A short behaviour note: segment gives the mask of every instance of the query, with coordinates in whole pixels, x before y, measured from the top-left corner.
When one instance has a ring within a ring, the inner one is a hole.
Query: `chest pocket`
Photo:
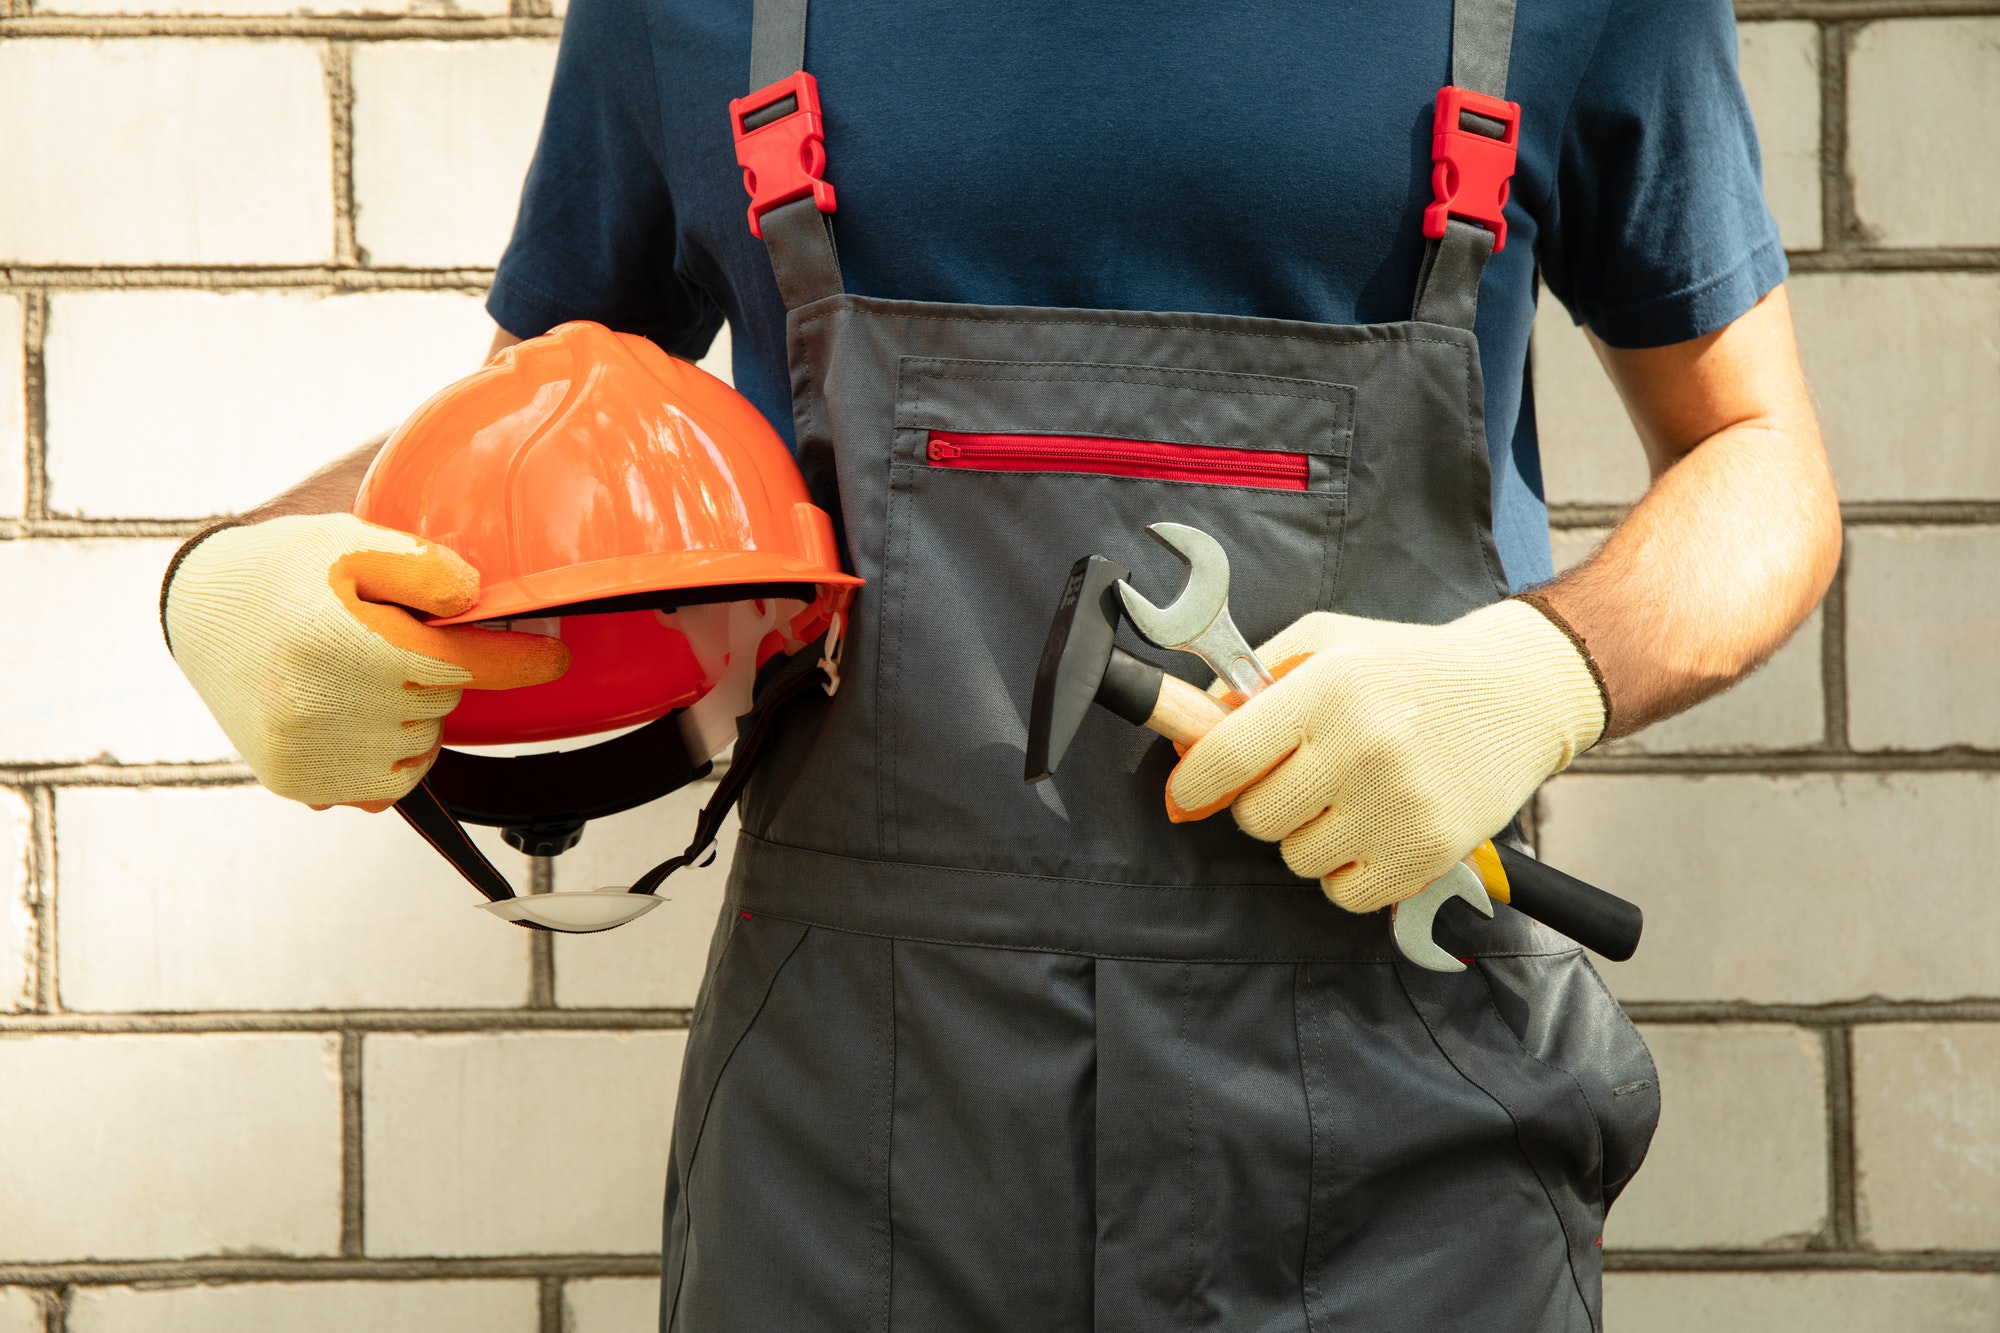
[[[1253,642],[1309,610],[1330,606],[1339,579],[1356,390],[1325,381],[1146,365],[902,358],[889,463],[877,683],[879,844],[888,858],[961,866],[968,833],[979,830],[981,868],[1118,882],[1294,884],[1273,851],[1218,821],[1175,827],[1164,816],[1160,786],[1175,757],[1163,740],[1104,713],[1088,718],[1052,782],[1029,788],[1021,780],[1034,671],[1068,568],[1080,556],[1100,552],[1132,568],[1138,588],[1164,605],[1181,586],[1182,567],[1143,532],[1153,521],[1187,522],[1215,535],[1232,557],[1231,612]],[[1146,647],[1124,630],[1121,643],[1203,686],[1209,678],[1195,658]]]

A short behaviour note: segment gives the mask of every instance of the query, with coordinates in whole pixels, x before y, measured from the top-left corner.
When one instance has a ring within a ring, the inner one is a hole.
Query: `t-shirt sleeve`
[[[642,334],[677,355],[696,359],[707,349],[723,319],[715,302],[676,270],[674,210],[667,187],[666,158],[652,45],[643,5],[629,0],[576,0],[569,6],[547,109],[511,237],[486,301],[498,325],[519,337],[534,337],[567,320],[591,319],[623,332]]]
[[[1785,278],[1787,267],[1778,231],[1762,196],[1758,142],[1738,72],[1735,22],[1729,0],[1615,0],[1577,93],[1564,134],[1557,174],[1557,225],[1545,230],[1540,258],[1545,282],[1577,318],[1611,346],[1631,348],[1667,345],[1705,335],[1734,321]]]

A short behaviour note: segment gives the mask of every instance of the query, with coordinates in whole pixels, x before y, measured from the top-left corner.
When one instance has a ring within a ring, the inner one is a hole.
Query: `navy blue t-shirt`
[[[835,236],[849,292],[928,301],[1227,313],[1345,324],[1407,319],[1422,255],[1434,93],[1449,80],[1451,4],[1318,0],[1232,5],[1196,0],[1111,4],[1096,0],[824,0],[812,6],[807,58],[824,102]],[[1516,587],[1549,577],[1550,559],[1527,367],[1537,276],[1609,345],[1635,348],[1683,341],[1727,325],[1785,277],[1784,254],[1761,194],[1758,147],[1739,81],[1730,0],[1519,0],[1508,96],[1524,108],[1505,248],[1487,268],[1478,315],[1499,551]],[[645,335],[679,356],[702,355],[725,318],[733,332],[735,384],[791,438],[783,311],[762,244],[749,235],[726,103],[747,91],[750,0],[572,0],[544,127],[487,307],[502,327],[524,338],[579,317]]]

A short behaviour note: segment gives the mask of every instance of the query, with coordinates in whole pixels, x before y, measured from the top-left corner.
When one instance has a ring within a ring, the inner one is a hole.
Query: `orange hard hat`
[[[718,651],[672,612],[693,605],[745,600],[801,604],[773,621],[758,647],[758,664],[819,635],[860,580],[841,571],[830,517],[813,502],[789,450],[755,407],[725,383],[640,337],[577,321],[507,349],[479,371],[431,398],[387,441],[362,482],[354,507],[357,517],[449,546],[480,573],[482,593],[470,611],[432,623],[530,621],[512,627],[556,633],[571,651],[571,667],[555,682],[509,691],[468,691],[443,726],[446,743],[487,744],[564,738],[633,725],[696,703],[713,685]]]
[[[570,667],[556,682],[510,690],[467,690],[443,726],[446,745],[518,744],[645,726],[576,750],[500,758],[446,749],[398,810],[509,917],[567,929],[597,929],[652,905],[649,887],[700,849],[653,870],[622,906],[595,895],[538,895],[528,908],[464,834],[459,821],[502,826],[510,845],[546,856],[574,845],[585,821],[648,801],[709,772],[714,754],[737,737],[739,721],[822,678],[829,694],[836,685],[841,618],[859,579],[841,571],[833,522],[812,500],[789,450],[757,409],[723,382],[641,338],[580,321],[516,345],[424,403],[384,444],[360,485],[353,512],[362,519],[452,548],[480,573],[481,596],[469,611],[431,624],[477,623],[555,635],[570,649]],[[759,668],[824,636],[820,658],[797,657],[757,694]],[[712,841],[720,813],[702,818],[698,842]]]

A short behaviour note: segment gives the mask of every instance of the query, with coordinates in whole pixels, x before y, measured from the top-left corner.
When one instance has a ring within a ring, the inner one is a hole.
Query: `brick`
[[[1859,1230],[1864,1243],[1881,1249],[2000,1249],[2000,1024],[1892,1024],[1859,1027],[1853,1035],[1856,1183]]]
[[[1611,1211],[1603,1240],[1609,1249],[1799,1249],[1826,1224],[1826,1128],[1823,1050],[1818,1036],[1792,1026],[1654,1026],[1643,1032],[1659,1069],[1663,1113],[1645,1165]]]
[[[111,40],[47,39],[0,44],[0,123],[10,127],[0,144],[0,262],[67,264],[202,264],[319,263],[331,259],[333,226],[331,125],[320,43],[265,40],[152,38]]]
[[[98,517],[201,517],[247,508],[290,486],[317,467],[396,426],[435,391],[478,368],[494,329],[477,296],[452,292],[388,292],[326,297],[309,292],[112,291],[56,296],[52,301],[46,347],[50,507],[59,513]]]
[[[0,788],[0,1012],[20,1011],[33,1007],[36,978],[35,959],[38,935],[34,914],[36,890],[32,877],[32,840],[29,805],[20,793]]]
[[[650,1279],[597,1279],[569,1282],[564,1287],[565,1333],[653,1333],[659,1327],[660,1281]]]
[[[20,516],[24,511],[26,484],[26,433],[24,307],[19,297],[0,294],[0,518]]]
[[[46,1326],[40,1302],[34,1293],[24,1288],[0,1288],[0,1333],[45,1333]]]
[[[354,51],[354,176],[357,242],[377,266],[483,266],[495,264],[508,238],[547,99],[557,47],[553,41],[518,39],[474,42],[403,42],[361,45]]]
[[[380,1256],[551,1253],[653,1253],[660,1245],[660,1201],[670,1125],[685,1038],[682,1032],[556,1033],[368,1037],[364,1049],[367,1253]]]
[[[1865,237],[1882,244],[1898,246],[1988,246],[2000,244],[2000,175],[1975,165],[1992,161],[1991,129],[1974,109],[1990,103],[1994,88],[2000,87],[2000,19],[1986,17],[1875,23],[1861,27],[1855,37],[1847,65],[1849,155],[1857,219]]]
[[[556,996],[560,1005],[574,1007],[691,1007],[703,973],[710,938],[718,916],[739,824],[733,814],[722,829],[716,861],[707,868],[685,868],[668,879],[661,892],[669,901],[627,926],[598,934],[558,936],[555,943]],[[713,794],[714,784],[703,783],[636,810],[590,823],[580,845],[554,860],[555,888],[569,890],[624,884],[686,846],[700,806]]]
[[[1532,363],[1535,407],[1546,498],[1551,503],[1631,503],[1643,494],[1650,480],[1646,456],[1620,398],[1597,359],[1582,329],[1575,325],[1560,302],[1546,293],[1540,302],[1534,324]]]
[[[163,1288],[83,1287],[72,1298],[64,1333],[339,1333],[435,1333],[439,1330],[477,1330],[481,1333],[539,1333],[538,1285],[532,1281],[281,1282]]]
[[[1728,1273],[1612,1272],[1605,1277],[1605,1327],[1624,1333],[1783,1333],[1807,1329],[1815,1333],[1895,1333],[1920,1329],[1927,1333],[1991,1333],[1995,1309],[2000,1309],[2000,1277],[1992,1274],[1798,1271]]]
[[[1756,123],[1762,159],[1765,196],[1788,250],[1815,250],[1822,245],[1820,170],[1820,50],[1818,26],[1808,22],[1745,23],[1738,28],[1740,76]]]
[[[0,621],[11,629],[0,637],[0,680],[7,682],[7,705],[0,708],[0,762],[112,760],[138,762],[228,758],[232,748],[170,658],[160,632],[157,603],[160,580],[177,541],[90,539],[0,541]]]
[[[505,16],[510,12],[505,0],[351,0],[310,0],[306,3],[294,3],[290,0],[36,0],[35,14],[111,15],[116,14],[170,14],[238,16],[273,15],[410,15],[430,17],[446,14],[454,16]]]
[[[335,1038],[319,1034],[218,1034],[198,1036],[41,1036],[0,1042],[0,1142],[34,1148],[0,1155],[0,1252],[13,1261],[102,1260],[227,1254],[331,1255],[337,1251],[340,1231],[340,1092]]]
[[[2000,528],[1859,528],[1849,533],[1847,664],[1850,742],[1857,748],[1919,750],[1961,745],[1989,748],[2000,746],[2000,692],[1994,688],[1994,660],[2000,656]]]
[[[1802,355],[1814,391],[1841,496],[1844,501],[1995,498],[2000,491],[2000,340],[1992,332],[2000,320],[2000,274],[1885,273],[1797,275],[1788,283]]]
[[[1605,753],[1716,753],[1795,748],[1817,744],[1824,738],[1824,711],[1821,666],[1821,617],[1816,610],[1785,645],[1762,667],[1724,693],[1632,736],[1606,745]],[[1556,529],[1550,534],[1555,569],[1562,574],[1594,552],[1608,534],[1607,529]]]
[[[58,949],[63,1004],[69,1009],[111,1011],[520,1006],[528,998],[529,934],[476,909],[485,900],[397,816],[342,809],[317,812],[254,787],[216,789],[61,789],[56,800]],[[525,889],[527,859],[505,847],[494,829],[474,832],[488,856]]]
[[[2000,955],[2000,898],[1991,889],[1992,867],[2000,862],[2000,776],[1961,771],[1900,774],[1649,776],[1566,773],[1548,784],[1541,797],[1540,848],[1550,863],[1638,902],[1647,914],[1645,939],[1632,962],[1600,965],[1621,999],[1729,1000],[1804,1004],[1869,997],[1940,999],[1993,993],[1993,958]]]

